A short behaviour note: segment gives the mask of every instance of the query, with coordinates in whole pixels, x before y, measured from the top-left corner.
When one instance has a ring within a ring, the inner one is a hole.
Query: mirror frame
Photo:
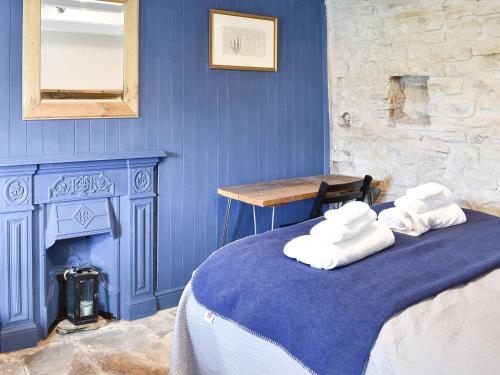
[[[124,49],[124,85],[123,98],[111,100],[93,99],[42,99],[41,94],[41,0],[23,0],[23,103],[23,120],[59,119],[94,118],[139,118],[139,0],[99,0],[107,2],[121,3],[125,4]]]

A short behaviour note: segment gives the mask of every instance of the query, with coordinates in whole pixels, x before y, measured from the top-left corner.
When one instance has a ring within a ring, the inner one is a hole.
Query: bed
[[[186,287],[178,307],[170,374],[418,374],[497,374],[500,368],[500,327],[498,315],[500,307],[500,218],[467,210],[468,224],[432,232],[417,238],[396,234],[396,246],[350,266],[331,271],[314,270],[285,258],[282,254],[282,245],[295,236],[307,233],[316,220],[237,241],[214,253],[195,273],[191,283]],[[381,210],[389,205],[379,205],[375,210]],[[362,311],[365,305],[371,308]]]

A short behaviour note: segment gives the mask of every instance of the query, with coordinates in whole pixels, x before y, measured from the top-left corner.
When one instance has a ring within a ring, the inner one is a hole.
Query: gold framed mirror
[[[137,118],[139,114],[139,0],[23,0],[23,120],[90,118]]]

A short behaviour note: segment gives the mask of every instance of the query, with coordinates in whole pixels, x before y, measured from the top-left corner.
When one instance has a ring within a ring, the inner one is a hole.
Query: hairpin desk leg
[[[252,205],[253,209],[253,217],[254,231],[255,236],[257,233],[257,224],[256,213],[256,209],[255,205]]]
[[[223,247],[227,242],[228,231],[228,227],[229,223],[231,206],[232,200],[233,199],[229,198],[227,200],[226,212],[224,224],[223,233],[222,235],[220,247]]]
[[[275,228],[275,207],[277,206],[272,206],[272,222],[271,229],[274,230]]]

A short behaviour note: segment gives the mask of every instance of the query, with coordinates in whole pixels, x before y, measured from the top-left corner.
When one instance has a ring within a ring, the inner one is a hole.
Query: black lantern
[[[76,268],[66,271],[65,275],[66,281],[66,298],[68,320],[75,325],[79,325],[93,323],[97,322],[98,316],[98,309],[99,295],[98,290],[99,274],[95,269],[91,268]]]

